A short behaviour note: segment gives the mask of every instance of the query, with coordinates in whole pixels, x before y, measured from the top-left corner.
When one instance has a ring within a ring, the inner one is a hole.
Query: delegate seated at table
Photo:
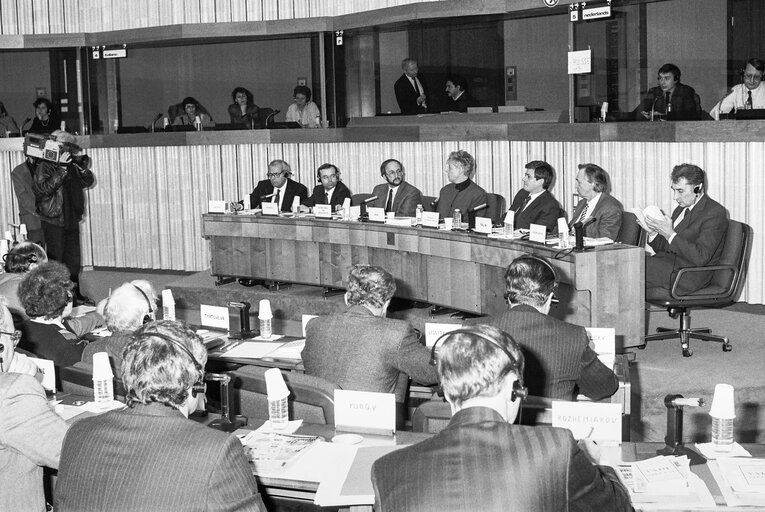
[[[255,188],[250,195],[250,208],[261,208],[263,202],[273,202],[278,204],[279,211],[286,212],[290,212],[295,198],[298,198],[300,204],[305,204],[308,199],[308,192],[305,186],[291,179],[292,173],[290,165],[282,159],[276,159],[269,163],[267,169],[267,179],[259,181]]]
[[[199,103],[194,97],[187,97],[182,102],[184,112],[173,120],[172,125],[175,126],[181,126],[196,127],[196,119],[199,118],[202,128],[211,128],[215,127],[215,124],[209,115],[200,111]]]
[[[339,169],[334,164],[326,163],[320,166],[317,170],[317,177],[321,184],[314,187],[312,195],[305,201],[305,206],[309,207],[313,207],[318,204],[327,204],[331,205],[332,211],[336,211],[341,207],[346,199],[350,199],[352,195],[347,186],[341,181]]]
[[[514,212],[514,229],[529,229],[532,223],[546,226],[547,233],[557,233],[557,221],[561,214],[561,209],[559,203],[548,190],[553,180],[553,169],[547,162],[536,160],[526,164],[522,180],[523,188],[515,196],[509,209]]]
[[[584,226],[584,237],[597,238],[605,237],[615,241],[621,231],[623,207],[619,201],[610,195],[610,178],[607,172],[595,164],[588,163],[578,165],[579,170],[576,176],[576,192],[582,198],[576,206],[568,227],[574,234],[574,224],[582,222]]]
[[[375,186],[371,194],[378,197],[367,206],[384,208],[386,212],[394,212],[396,216],[415,217],[416,207],[423,203],[422,194],[419,189],[405,181],[406,176],[404,166],[397,159],[388,159],[381,164],[380,171],[381,176],[385,179],[386,183]]]
[[[718,119],[720,114],[727,114],[742,109],[761,109],[765,108],[765,85],[762,80],[765,69],[765,62],[757,58],[748,59],[746,66],[741,73],[742,83],[734,85],[726,96],[711,109],[710,114],[713,118]]]
[[[488,198],[486,191],[471,180],[475,170],[475,159],[471,154],[463,150],[451,152],[446,161],[445,172],[450,183],[444,186],[440,191],[437,201],[437,210],[441,219],[454,216],[455,210],[459,209],[462,216],[462,222],[470,222],[470,228],[474,227],[474,214],[470,211],[476,207],[487,204]]]

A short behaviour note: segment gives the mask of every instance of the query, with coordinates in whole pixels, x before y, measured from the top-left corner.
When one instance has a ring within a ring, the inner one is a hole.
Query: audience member
[[[268,165],[266,179],[258,182],[257,185],[250,195],[250,208],[260,208],[263,202],[270,202],[277,203],[280,211],[287,212],[291,211],[295,197],[299,199],[300,204],[306,203],[308,196],[307,188],[303,185],[291,179],[292,173],[290,165],[286,161],[279,159],[271,161]]]
[[[3,103],[0,101],[0,138],[4,138],[8,137],[12,135],[20,135],[20,130],[14,118],[9,115]]]
[[[196,127],[196,122],[198,118],[202,128],[205,129],[215,127],[215,124],[210,115],[205,112],[201,111],[199,102],[194,97],[186,97],[182,102],[184,112],[178,116],[172,121],[172,125],[177,126]]]
[[[0,299],[0,411],[0,509],[4,511],[46,511],[46,505],[43,488],[43,466],[58,469],[62,443],[68,427],[61,417],[54,413],[49,404],[44,390],[38,381],[32,376],[15,368],[18,355],[14,352],[21,334],[14,329],[10,313]]]
[[[566,323],[549,315],[558,284],[556,275],[549,262],[540,257],[529,255],[517,257],[505,271],[506,299],[510,308],[500,315],[478,319],[474,321],[492,325],[512,336],[522,347],[526,364],[524,379],[531,395],[561,400],[574,400],[579,392],[595,401],[613,395],[618,388],[618,380],[612,370],[605,366],[589,346],[589,339],[584,327]]]
[[[37,211],[41,218],[48,258],[64,263],[70,269],[70,277],[75,286],[75,296],[78,303],[94,305],[93,301],[83,295],[79,287],[79,275],[81,268],[80,224],[85,208],[84,189],[93,185],[94,179],[89,156],[82,153],[80,148],[75,142],[75,136],[58,129],[51,134],[63,149],[58,162],[40,160],[34,174],[34,188]]]
[[[423,384],[436,384],[436,371],[429,363],[429,350],[418,341],[418,334],[407,321],[386,318],[387,310],[396,288],[393,276],[382,267],[357,265],[350,269],[345,299],[348,309],[343,313],[315,318],[309,321],[306,327],[306,340],[302,358],[306,373],[326,379],[339,385],[344,389],[388,393],[395,393],[397,403],[403,404],[407,386],[396,385],[402,373]]]
[[[18,324],[28,318],[19,298],[18,289],[21,282],[28,272],[39,265],[48,261],[47,256],[43,248],[33,242],[23,242],[14,246],[5,256],[4,268],[5,273],[0,274],[0,295],[6,299],[8,308],[13,316],[14,323]]]
[[[636,111],[636,119],[655,120],[657,115],[664,119],[698,119],[701,111],[701,107],[695,91],[692,87],[680,83],[681,74],[680,70],[676,65],[669,63],[660,67],[658,71],[658,86],[651,88]]]
[[[445,91],[448,97],[446,111],[467,112],[468,107],[476,107],[481,105],[476,100],[471,97],[467,89],[467,82],[463,77],[456,75],[452,75],[447,78]]]
[[[588,163],[578,165],[579,170],[576,176],[576,191],[581,198],[575,208],[569,227],[573,230],[573,225],[578,222],[587,223],[588,219],[593,219],[584,227],[584,235],[593,238],[599,238],[604,237],[616,240],[621,228],[623,208],[622,204],[610,195],[610,178],[607,172],[595,164]]]
[[[429,109],[427,101],[428,95],[427,83],[419,73],[418,64],[414,59],[407,58],[402,61],[401,67],[404,73],[394,84],[394,91],[401,113],[407,115],[414,115],[427,113]]]
[[[393,212],[398,216],[414,217],[417,204],[423,204],[421,191],[404,180],[406,176],[404,166],[397,159],[387,159],[380,165],[380,173],[387,183],[381,184],[374,187],[372,195],[378,197],[369,206],[384,208],[386,212]]]
[[[136,511],[142,510],[229,511],[266,511],[239,439],[234,436],[214,430],[186,418],[197,408],[197,394],[204,392],[204,368],[207,352],[198,335],[180,323],[172,321],[149,322],[138,330],[124,348],[122,380],[127,391],[128,408],[80,420],[73,424],[64,441],[58,479],[55,491],[55,509],[60,512],[89,510]]]
[[[765,72],[765,62],[757,58],[752,58],[747,61],[746,67],[741,71],[742,83],[733,86],[728,94],[711,109],[710,114],[713,118],[718,119],[721,113],[726,114],[741,109],[761,109],[765,108],[765,84],[761,81]]]
[[[464,219],[470,221],[470,227],[474,226],[474,216],[472,210],[476,207],[487,204],[488,198],[485,190],[470,180],[475,170],[475,158],[465,150],[459,150],[451,153],[447,159],[445,172],[450,183],[444,186],[440,191],[437,201],[437,209],[441,219],[454,216],[454,210],[459,209]]]
[[[545,225],[548,233],[557,233],[557,219],[562,216],[560,205],[548,190],[552,184],[554,175],[552,167],[546,162],[535,160],[526,164],[522,181],[523,187],[515,196],[509,209],[514,211],[514,229],[529,229],[531,224]]]
[[[14,190],[18,203],[20,222],[26,226],[27,232],[27,240],[36,243],[40,245],[44,245],[44,235],[41,218],[37,213],[35,200],[34,183],[34,173],[39,163],[38,159],[31,157],[25,157],[25,161],[14,168],[11,172],[11,178]]]
[[[243,128],[251,129],[260,128],[259,107],[254,102],[253,94],[247,89],[243,87],[236,87],[231,94],[233,102],[228,108],[231,124],[239,125]]]
[[[350,199],[352,195],[351,192],[345,184],[340,181],[340,171],[334,164],[326,163],[320,166],[317,170],[317,177],[320,184],[314,187],[312,194],[305,203],[306,206],[312,207],[318,204],[330,204],[333,211],[338,210],[344,203],[345,199]]]
[[[293,94],[294,103],[290,105],[287,111],[286,118],[286,122],[298,122],[301,126],[309,128],[319,128],[321,121],[321,114],[317,105],[311,99],[312,95],[310,87],[299,85],[294,88]]]
[[[59,129],[61,123],[53,108],[52,102],[46,98],[40,97],[33,102],[35,110],[35,115],[31,120],[31,126],[29,123],[30,119],[27,119],[22,125],[22,134],[29,132],[37,134],[50,134]]]
[[[671,186],[675,200],[678,204],[670,218],[664,214],[662,218],[646,217],[646,223],[640,221],[643,228],[647,231],[649,244],[655,254],[646,254],[645,269],[645,280],[646,288],[660,287],[669,290],[678,271],[684,267],[713,265],[717,264],[722,253],[728,225],[727,213],[724,207],[706,195],[706,179],[704,171],[697,166],[690,164],[681,164],[674,167],[671,174]],[[713,272],[693,272],[685,275],[677,286],[678,293],[690,293],[709,285],[713,276]]]
[[[569,430],[555,427],[513,425],[526,392],[524,385],[524,358],[519,347],[511,337],[490,326],[476,326],[447,333],[437,345],[437,371],[446,399],[450,403],[453,416],[448,426],[437,435],[417,444],[397,450],[377,460],[372,467],[372,479],[375,492],[375,508],[377,512],[505,511],[580,510],[632,511],[628,493],[611,467],[593,465],[590,459],[598,460],[597,447],[586,439],[578,446]]]

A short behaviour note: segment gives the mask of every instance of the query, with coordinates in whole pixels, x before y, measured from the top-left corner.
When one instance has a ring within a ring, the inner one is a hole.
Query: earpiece
[[[702,189],[701,185],[696,185],[693,190],[694,193],[696,194],[700,194],[702,190]]]
[[[148,308],[148,313],[144,317],[142,321],[143,324],[146,324],[154,320],[154,311],[152,303],[145,292],[139,287],[133,284],[134,288],[143,296],[146,301]]]
[[[198,379],[193,383],[191,393],[192,397],[197,397],[198,394],[204,394],[206,391],[206,387],[204,383],[204,368],[188,348],[179,342],[162,333],[154,332],[144,332],[134,337],[142,338],[157,337],[173,345],[180,350],[186,353],[193,364],[199,375]]]

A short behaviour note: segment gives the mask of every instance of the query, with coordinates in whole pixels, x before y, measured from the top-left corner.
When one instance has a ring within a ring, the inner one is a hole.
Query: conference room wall
[[[401,62],[404,58],[409,57],[409,43],[408,32],[405,30],[397,30],[399,31],[380,32],[379,37],[380,99],[380,112],[385,113],[399,113],[400,111],[395,95],[393,84],[402,75]]]
[[[3,70],[4,77],[0,82],[0,102],[3,102],[8,112],[17,122],[20,126],[26,118],[34,116],[34,108],[31,104],[35,101],[37,88],[45,89],[46,97],[50,98],[51,93],[50,58],[47,51],[18,51],[16,52],[0,52],[0,70]]]

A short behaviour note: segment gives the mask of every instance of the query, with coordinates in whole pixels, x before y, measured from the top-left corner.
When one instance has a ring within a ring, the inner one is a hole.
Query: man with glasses
[[[763,74],[765,71],[765,62],[757,58],[752,58],[747,61],[746,66],[742,73],[742,83],[736,85],[732,87],[728,95],[723,98],[710,112],[713,118],[719,119],[719,114],[723,114],[740,109],[761,109],[765,108],[765,86],[762,81]]]
[[[292,173],[290,166],[285,160],[277,159],[268,164],[267,179],[259,181],[256,187],[250,195],[250,208],[260,208],[264,202],[272,202],[278,205],[279,211],[286,212],[291,212],[295,196],[299,199],[300,204],[306,203],[308,196],[308,192],[305,186],[291,179]]]
[[[380,173],[387,183],[376,185],[371,195],[378,197],[369,206],[384,208],[386,212],[394,212],[396,216],[413,217],[418,204],[422,204],[422,194],[420,190],[405,181],[405,170],[402,164],[396,159],[388,159],[381,164]]]
[[[701,113],[700,99],[692,87],[680,83],[681,71],[675,64],[667,63],[659,68],[657,77],[658,86],[651,88],[641,104],[636,110],[635,114],[637,120],[654,120],[663,119],[667,120],[698,119]]]
[[[44,390],[38,381],[26,372],[19,372],[15,348],[20,338],[20,333],[15,331],[10,312],[0,299],[0,412],[0,510],[27,510],[42,511],[47,509],[43,489],[43,467],[58,468],[63,439],[67,431],[67,425],[49,406]]]
[[[317,178],[320,184],[315,187],[312,194],[307,200],[305,204],[307,206],[312,207],[318,204],[330,204],[333,212],[337,210],[343,205],[346,198],[350,200],[352,193],[340,180],[340,171],[334,164],[326,163],[320,166],[317,170]]]

